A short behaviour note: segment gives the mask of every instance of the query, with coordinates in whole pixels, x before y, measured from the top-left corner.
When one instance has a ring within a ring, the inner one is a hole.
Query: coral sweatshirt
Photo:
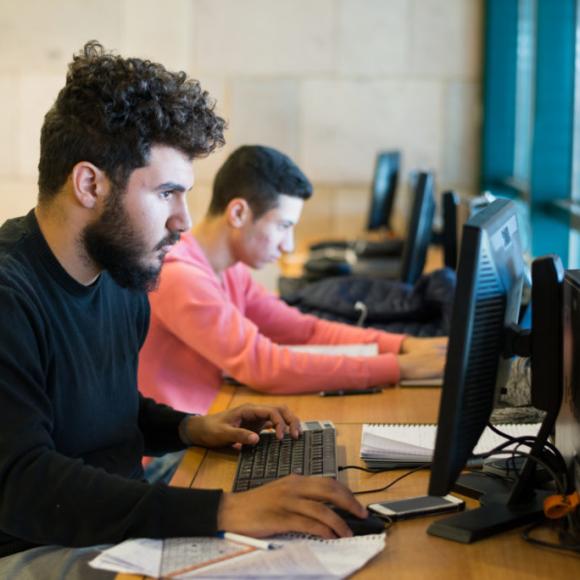
[[[399,352],[404,336],[327,321],[303,314],[283,302],[252,279],[249,269],[240,262],[223,271],[221,276],[216,275],[194,236],[190,233],[182,236],[181,240],[166,257],[158,289],[149,295],[152,312],[149,332],[140,356],[139,385],[144,394],[185,412],[206,413],[223,382],[224,373],[260,392],[275,394],[290,394],[336,389],[360,389],[375,385],[396,384],[399,379],[399,367],[395,354]],[[351,344],[356,343],[377,343],[380,355],[373,357],[334,356],[293,352],[282,345],[305,344]]]

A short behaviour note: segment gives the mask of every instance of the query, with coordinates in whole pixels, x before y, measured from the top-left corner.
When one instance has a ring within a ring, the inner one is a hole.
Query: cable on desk
[[[530,437],[518,437],[514,438],[510,437],[510,440],[485,453],[477,454],[472,457],[482,459],[486,459],[490,457],[508,453],[512,455],[512,458],[519,456],[527,457],[541,466],[546,470],[553,479],[559,493],[564,494],[567,486],[565,471],[557,475],[555,469],[546,462],[544,457],[540,458],[533,454],[519,451],[517,447],[515,449],[506,451],[505,448],[517,442],[518,446],[523,445],[532,446],[534,442],[530,442]],[[519,480],[520,471],[514,466],[514,473]]]
[[[485,453],[475,455],[472,457],[483,459],[498,455],[507,447],[515,443],[531,447],[536,439],[532,437],[513,437],[494,429],[499,434],[507,439],[506,442]],[[374,489],[354,491],[353,494],[356,495],[385,491],[406,477],[418,471],[431,466],[431,462],[420,465],[408,471],[395,479],[384,487]],[[517,450],[517,449],[505,451],[513,456],[525,456],[530,458],[545,468],[555,481],[558,488],[563,491],[565,485],[556,475],[553,469],[542,460],[534,456],[530,453],[525,453]],[[368,473],[382,473],[393,469],[388,469],[379,470],[366,468],[355,465],[338,466],[338,472],[350,469],[358,470]],[[518,478],[518,470],[514,467],[514,472]]]
[[[541,458],[532,453],[525,453],[518,450],[520,445],[526,445],[532,448],[535,438],[528,437],[514,438],[504,433],[490,425],[495,432],[509,440],[486,454],[482,454],[478,457],[490,457],[502,451],[508,445],[515,443],[519,444],[511,452],[516,480],[520,478],[520,472],[515,466],[515,456],[524,456],[543,467],[553,479],[559,494],[565,495],[567,486],[565,462],[562,456],[555,446],[548,442],[543,447],[541,451]],[[542,547],[580,554],[580,533],[578,525],[575,519],[580,516],[570,513],[565,516],[566,525],[562,520],[560,534],[561,543],[549,542],[532,537],[531,533],[540,527],[545,525],[546,521],[535,522],[526,527],[521,533],[521,537],[528,543]]]
[[[570,552],[580,555],[580,543],[573,543],[569,544],[565,541],[562,543],[557,543],[549,542],[532,537],[531,532],[541,526],[545,525],[545,521],[540,522],[536,522],[528,526],[522,531],[521,536],[524,540],[531,544],[553,549]],[[563,536],[561,532],[560,537]]]
[[[547,441],[542,445],[541,456],[542,460],[549,464],[552,470],[561,474],[565,474],[567,470],[565,461],[560,452],[551,442]],[[531,448],[538,438],[529,436],[519,437],[514,437],[502,431],[495,425],[488,423],[488,427],[498,435],[506,439],[511,443],[519,443],[514,450],[519,450],[520,445],[527,445]],[[515,465],[515,457],[513,454],[511,464],[517,480],[519,477],[519,472]],[[531,456],[533,460],[535,456]],[[558,483],[557,477],[555,480]]]
[[[339,472],[346,470],[352,469],[353,470],[357,470],[372,474],[381,473],[382,473],[389,470],[385,469],[370,469],[355,465],[347,465],[343,466],[339,466],[338,469]]]
[[[385,486],[384,487],[366,490],[352,491],[353,495],[359,495],[377,492],[385,491],[406,477],[431,465],[431,462],[420,465],[408,471],[396,478]],[[371,470],[361,467],[353,465],[340,466],[338,471],[343,471],[349,469],[354,469],[374,474],[378,473],[382,473],[386,471],[392,471],[391,469],[387,469],[379,471],[375,470]]]

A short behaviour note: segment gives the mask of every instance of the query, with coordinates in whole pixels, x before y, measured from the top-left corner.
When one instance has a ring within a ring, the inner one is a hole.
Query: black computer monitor
[[[454,270],[457,268],[458,250],[458,210],[460,202],[458,194],[453,191],[444,191],[441,196],[441,200],[443,227],[443,236],[444,262],[445,266]]]
[[[457,276],[457,283],[439,416],[436,443],[429,487],[430,495],[445,495],[454,489],[481,500],[479,508],[433,523],[428,530],[430,534],[468,543],[533,520],[541,515],[544,494],[534,489],[535,462],[527,460],[516,484],[511,485],[504,480],[478,474],[460,475],[488,422],[500,388],[505,385],[511,356],[532,356],[532,403],[547,413],[531,453],[537,456],[541,455],[556,418],[560,403],[562,378],[562,331],[561,322],[563,269],[558,258],[552,256],[535,261],[532,267],[532,331],[524,331],[517,328],[522,290],[526,277],[515,207],[509,200],[497,200],[468,220],[464,227]]]
[[[407,227],[407,236],[402,254],[400,273],[400,281],[405,283],[414,284],[422,274],[426,260],[426,256],[432,235],[432,229],[435,210],[434,189],[434,175],[430,172],[419,172],[416,176],[413,187],[414,197]]]
[[[386,151],[378,154],[376,158],[374,174],[371,192],[371,200],[367,225],[367,230],[371,231],[382,228],[389,228],[391,216],[395,198],[399,174],[401,155],[399,151]]]
[[[490,204],[496,198],[487,193],[475,197],[467,196],[461,196],[453,191],[446,191],[441,194],[442,218],[443,223],[442,234],[442,241],[444,252],[444,260],[445,266],[456,270],[461,244],[461,236],[464,225],[470,217],[474,215],[479,211]]]

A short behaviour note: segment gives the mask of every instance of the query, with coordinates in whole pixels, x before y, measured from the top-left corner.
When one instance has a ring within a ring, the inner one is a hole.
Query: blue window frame
[[[549,253],[558,253],[565,264],[573,266],[580,254],[575,248],[575,234],[571,233],[570,202],[577,195],[580,201],[580,166],[576,165],[573,173],[573,150],[580,150],[575,123],[580,117],[578,92],[575,88],[578,44],[577,0],[487,0],[485,8],[484,120],[482,139],[482,187],[496,194],[518,198],[527,203],[531,222],[533,256]]]

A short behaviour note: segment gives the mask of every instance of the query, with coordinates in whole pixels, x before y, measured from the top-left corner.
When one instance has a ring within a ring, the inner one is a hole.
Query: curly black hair
[[[278,205],[278,196],[282,194],[307,200],[312,194],[313,189],[309,180],[299,168],[288,156],[273,148],[259,145],[246,145],[237,149],[231,154],[218,171],[214,180],[212,196],[207,215],[214,216],[222,214],[230,201],[236,197],[246,199],[256,219]]]
[[[117,187],[123,187],[132,171],[147,164],[152,145],[166,145],[176,148],[192,158],[205,156],[224,143],[225,121],[214,112],[215,103],[196,80],[188,79],[184,72],[169,72],[160,64],[137,58],[124,58],[107,52],[98,41],[88,41],[69,66],[65,85],[59,93],[56,101],[45,117],[41,133],[41,149],[39,165],[39,200],[51,199],[63,187],[75,164],[81,161],[88,161],[101,168]]]

